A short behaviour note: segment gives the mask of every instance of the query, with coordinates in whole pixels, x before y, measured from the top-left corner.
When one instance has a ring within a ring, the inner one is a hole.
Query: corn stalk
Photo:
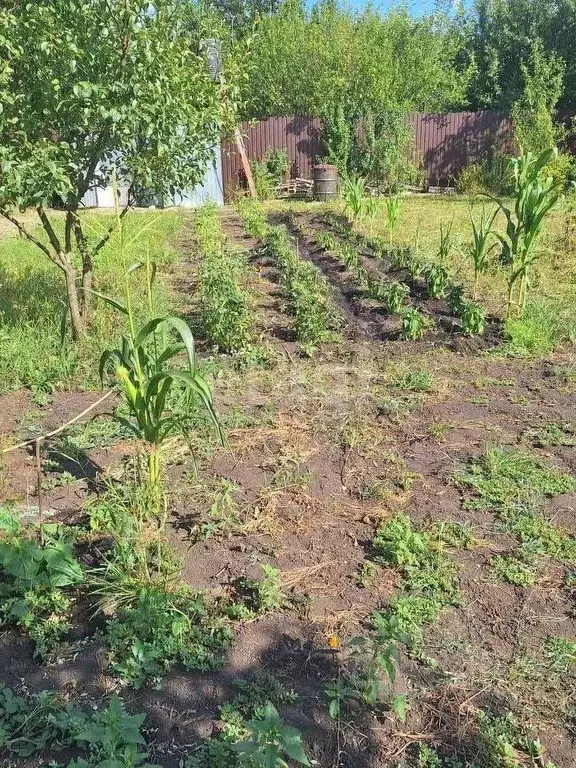
[[[511,209],[503,201],[493,197],[506,218],[506,234],[495,233],[502,246],[500,260],[508,269],[507,317],[511,315],[514,307],[519,313],[524,310],[530,283],[530,268],[539,257],[539,253],[534,249],[547,216],[562,197],[562,185],[549,176],[543,177],[543,171],[557,154],[557,149],[551,149],[537,156],[530,152],[510,161],[510,168],[514,182],[514,205]],[[513,296],[518,283],[517,299]]]

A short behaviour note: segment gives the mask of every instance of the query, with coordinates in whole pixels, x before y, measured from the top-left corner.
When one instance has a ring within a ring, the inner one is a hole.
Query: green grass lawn
[[[97,361],[103,349],[118,341],[122,330],[120,315],[100,301],[96,301],[94,320],[86,340],[75,346],[67,330],[62,343],[62,320],[65,313],[65,293],[62,273],[37,247],[16,235],[8,234],[0,240],[0,393],[28,386],[37,397],[55,388],[66,389],[75,386],[86,388],[98,388]],[[155,289],[157,309],[161,313],[173,308],[175,301],[169,282],[169,265],[176,259],[170,243],[181,224],[181,215],[175,212],[149,213],[134,212],[125,219],[127,240],[146,225],[146,229],[130,249],[126,259],[128,265],[146,257],[147,252],[163,268],[159,269]],[[95,267],[95,287],[106,295],[122,297],[125,265],[121,261],[118,241],[113,236],[97,257]],[[89,238],[97,239],[99,233],[111,223],[112,216],[85,213],[85,227]],[[132,278],[136,294],[136,307],[144,307],[145,287],[143,274],[134,273]]]

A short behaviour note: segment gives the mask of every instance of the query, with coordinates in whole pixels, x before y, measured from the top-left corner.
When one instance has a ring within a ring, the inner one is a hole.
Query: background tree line
[[[438,0],[435,12],[417,18],[403,6],[385,12],[372,5],[354,10],[335,0],[320,0],[310,6],[302,0],[220,0],[215,5],[236,38],[250,38],[249,72],[243,97],[243,116],[249,119],[280,115],[305,114],[323,117],[329,155],[339,166],[370,175],[378,165],[396,168],[392,175],[408,177],[414,171],[403,162],[410,139],[403,126],[402,115],[412,111],[443,111],[487,109],[503,110],[513,115],[518,142],[535,153],[567,137],[557,117],[559,112],[576,108],[576,0],[475,0],[471,7]],[[367,126],[359,141],[352,126],[360,119]]]

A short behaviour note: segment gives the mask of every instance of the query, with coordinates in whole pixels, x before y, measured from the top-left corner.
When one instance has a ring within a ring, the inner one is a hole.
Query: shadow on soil
[[[146,713],[145,729],[151,761],[165,768],[177,768],[184,757],[193,754],[202,740],[218,734],[221,727],[218,717],[220,706],[232,700],[237,692],[233,681],[248,680],[256,673],[268,672],[299,696],[293,705],[279,707],[283,720],[301,731],[307,752],[320,768],[382,768],[393,763],[382,762],[379,749],[372,736],[374,725],[385,728],[384,720],[380,725],[370,715],[356,714],[341,726],[339,737],[334,721],[327,716],[327,700],[323,692],[327,683],[337,676],[337,662],[332,650],[318,646],[309,626],[279,614],[269,616],[241,628],[224,667],[216,673],[202,674],[178,670],[165,678],[161,689],[124,689],[120,693],[129,711]],[[58,691],[84,709],[104,704],[115,688],[113,680],[106,675],[106,653],[96,640],[86,639],[55,665],[43,665],[34,660],[31,644],[10,631],[0,639],[0,654],[11,662],[0,671],[0,685],[10,687],[19,694],[23,689],[32,693],[47,690]],[[22,768],[39,768],[47,758],[46,754],[17,763]],[[55,752],[49,755],[61,761],[63,752]],[[9,756],[0,749],[0,763]]]

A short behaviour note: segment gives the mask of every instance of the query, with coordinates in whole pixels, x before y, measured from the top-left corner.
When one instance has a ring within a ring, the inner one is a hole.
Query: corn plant
[[[95,295],[117,310],[126,318],[128,331],[123,334],[119,348],[105,350],[101,356],[99,369],[102,382],[108,370],[112,369],[129,414],[128,418],[116,417],[145,447],[150,500],[156,513],[160,507],[161,469],[161,449],[168,439],[178,434],[185,436],[185,421],[180,414],[172,413],[168,405],[171,395],[176,388],[182,388],[186,394],[186,404],[190,413],[197,402],[205,409],[213,423],[218,427],[210,387],[196,369],[194,337],[187,323],[182,318],[154,316],[153,285],[156,269],[148,254],[146,262],[126,266],[125,256],[130,247],[140,236],[142,229],[126,242],[123,222],[117,210],[120,255],[125,267],[125,299],[124,303],[94,291]],[[149,320],[138,328],[135,323],[131,283],[132,276],[141,269],[146,269]],[[184,352],[184,367],[171,367]],[[177,343],[171,339],[170,332],[174,332],[180,338]]]
[[[493,197],[506,219],[507,224],[505,234],[495,233],[502,246],[500,258],[503,265],[508,268],[508,277],[507,315],[510,316],[514,308],[521,312],[525,307],[527,295],[530,285],[530,267],[540,257],[535,247],[546,218],[562,196],[562,184],[550,176],[543,177],[544,168],[557,156],[557,150],[551,149],[537,156],[530,152],[510,161],[510,169],[514,184],[513,208],[509,207],[506,202]],[[518,290],[516,299],[514,295],[518,283]]]
[[[374,221],[378,212],[378,198],[374,196],[370,196],[365,199],[364,204],[364,215],[369,221],[369,225],[370,235],[372,235]]]
[[[425,316],[420,312],[413,308],[407,308],[402,315],[402,333],[404,337],[409,340],[420,340],[423,336],[427,326],[427,322]]]
[[[344,202],[344,209],[351,217],[353,221],[360,219],[363,215],[365,210],[364,197],[366,186],[366,181],[364,177],[351,175],[344,177],[342,184],[342,190]]]
[[[389,241],[390,247],[392,247],[394,234],[398,224],[402,206],[402,198],[397,194],[391,195],[386,198],[386,205],[387,225],[389,236]]]
[[[473,301],[477,300],[479,278],[481,274],[485,273],[487,269],[489,256],[498,244],[495,240],[490,246],[490,239],[493,234],[492,227],[498,212],[497,208],[491,216],[487,215],[485,207],[483,205],[481,217],[478,223],[474,220],[472,208],[470,206],[470,219],[472,228],[473,240],[468,252],[473,264],[474,270]]]
[[[452,233],[453,221],[445,227],[442,221],[440,225],[440,243],[438,253],[438,260],[441,265],[446,266],[449,261],[449,256],[452,249],[453,242],[452,239]]]

